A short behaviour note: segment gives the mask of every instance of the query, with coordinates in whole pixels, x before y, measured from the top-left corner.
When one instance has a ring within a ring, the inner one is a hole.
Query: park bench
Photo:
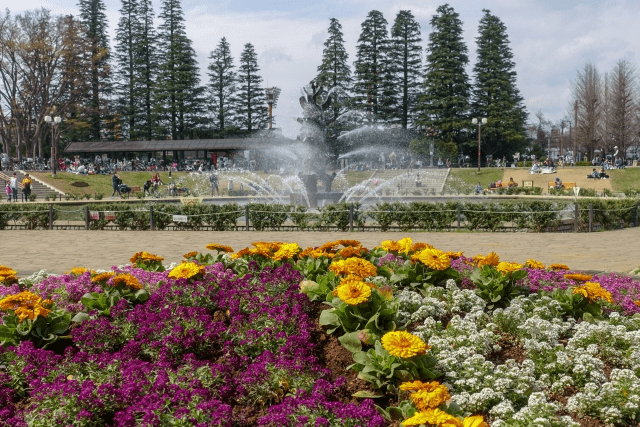
[[[576,186],[576,182],[563,182],[562,187],[565,189],[572,189]],[[550,189],[555,188],[555,181],[552,181],[548,182],[548,188]]]

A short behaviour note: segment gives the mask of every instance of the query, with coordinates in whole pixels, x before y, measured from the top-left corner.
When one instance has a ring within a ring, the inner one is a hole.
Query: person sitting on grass
[[[481,194],[482,192],[482,187],[480,183],[478,182],[476,186],[475,187],[475,193],[477,194]]]
[[[511,177],[507,185],[509,186],[507,187],[517,187],[518,185],[513,179],[512,177]]]
[[[590,177],[596,179],[600,179],[600,175],[594,167]]]

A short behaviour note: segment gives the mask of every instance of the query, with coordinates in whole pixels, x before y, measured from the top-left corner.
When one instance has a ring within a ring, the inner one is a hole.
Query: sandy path
[[[17,270],[21,276],[43,269],[53,273],[62,273],[75,266],[106,269],[112,266],[126,263],[135,252],[144,250],[163,256],[167,262],[181,260],[183,254],[194,250],[206,252],[205,245],[214,242],[232,246],[236,251],[245,247],[255,240],[297,242],[301,247],[316,246],[327,241],[339,239],[358,239],[369,249],[387,239],[398,239],[408,236],[415,241],[427,242],[442,250],[463,251],[468,256],[495,251],[505,260],[522,262],[531,257],[545,263],[566,263],[571,269],[628,272],[640,265],[640,228],[594,233],[483,233],[453,232],[449,233],[353,232],[253,232],[135,231],[69,231],[59,230],[45,231],[5,230],[0,233],[0,264],[9,266]]]

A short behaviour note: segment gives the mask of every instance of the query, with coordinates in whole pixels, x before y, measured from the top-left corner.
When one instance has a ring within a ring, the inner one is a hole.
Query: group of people
[[[12,201],[17,202],[19,189],[18,184],[17,174],[14,172],[12,177],[6,183],[6,187],[7,203]],[[24,197],[25,201],[29,201],[31,193],[32,181],[31,176],[27,173],[21,182],[22,186],[22,190]]]
[[[513,177],[510,177],[510,180],[506,183],[502,183],[502,181],[493,182],[489,184],[489,189],[506,188],[516,187],[519,185],[514,181]],[[481,194],[483,189],[482,188],[481,184],[478,182],[475,188],[475,193],[477,194]]]

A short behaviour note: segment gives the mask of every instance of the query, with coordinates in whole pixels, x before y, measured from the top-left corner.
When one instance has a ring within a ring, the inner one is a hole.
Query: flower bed
[[[501,261],[496,253],[468,257],[404,239],[369,249],[352,240],[340,240],[304,250],[294,243],[260,242],[234,253],[229,246],[208,244],[209,253],[186,253],[181,264],[165,266],[161,257],[143,251],[134,255],[129,265],[98,272],[77,268],[64,275],[50,276],[43,272],[19,280],[12,269],[0,266],[0,426],[393,426],[562,426],[633,425],[640,417],[640,287],[638,281],[615,274],[588,276],[559,265],[544,266],[532,259],[523,264]]]

